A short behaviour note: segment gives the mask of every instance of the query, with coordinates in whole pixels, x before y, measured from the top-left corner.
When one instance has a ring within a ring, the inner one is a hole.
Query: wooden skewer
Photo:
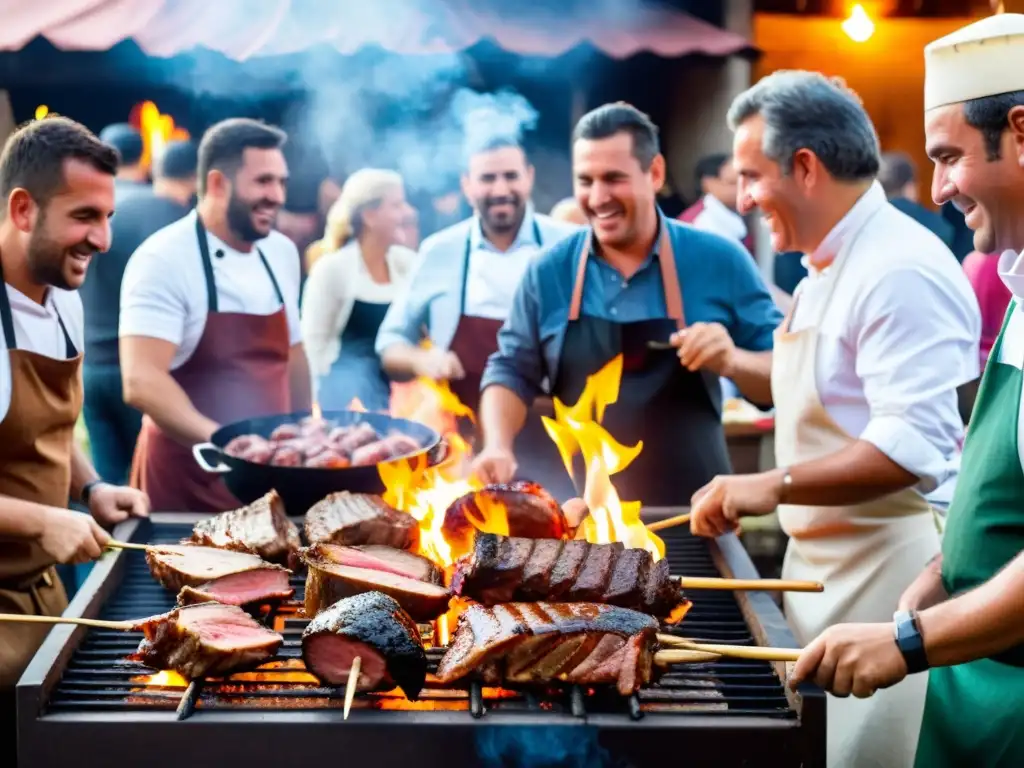
[[[808,592],[821,592],[825,589],[821,582],[774,579],[732,579],[722,578],[688,577],[676,577],[682,588],[688,589],[756,591],[758,590],[773,591]]]
[[[79,625],[100,628],[129,631],[138,626],[138,622],[130,621],[111,621],[72,617],[56,617],[0,613],[0,622],[4,621],[22,623],[66,624]]]
[[[106,545],[107,548],[146,551],[164,551],[166,550],[158,545],[148,545],[125,542],[114,540],[109,540]]]
[[[343,715],[343,719],[347,721],[356,690],[361,668],[361,657],[357,656],[353,661],[350,669],[346,687]]]
[[[646,525],[647,531],[654,532],[672,527],[689,523],[691,515],[687,513],[660,520]]]
[[[801,653],[800,649],[777,648],[758,646],[744,646],[698,643],[688,639],[660,633],[657,638],[660,643],[687,650],[716,654],[733,658],[738,658],[773,661],[794,662],[798,660]]]
[[[683,649],[659,650],[654,656],[654,663],[659,666],[668,666],[676,664],[689,663],[700,663],[718,660],[722,657],[720,654],[702,651],[696,651]]]

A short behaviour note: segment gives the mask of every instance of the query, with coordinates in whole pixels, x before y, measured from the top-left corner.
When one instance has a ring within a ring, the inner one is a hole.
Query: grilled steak
[[[146,635],[137,651],[131,658],[157,670],[173,670],[190,679],[212,676],[224,676],[236,671],[257,666],[273,657],[283,642],[282,636],[262,626],[240,608],[216,603],[202,604],[177,608],[168,613],[146,619],[136,628]]]
[[[307,616],[314,617],[341,599],[372,591],[378,591],[390,596],[416,621],[429,621],[444,613],[448,608],[450,593],[445,587],[385,571],[339,564],[324,557],[316,546],[302,551],[300,556],[307,567],[304,610]]]
[[[210,583],[226,577],[253,571],[269,570],[283,574],[287,583],[288,569],[265,561],[253,554],[193,545],[169,545],[157,550],[147,550],[146,555],[147,563],[154,578],[166,588],[176,593],[186,586],[197,587],[209,587]]]
[[[197,587],[184,586],[178,594],[177,602],[179,606],[208,602],[217,602],[222,604],[239,606],[285,600],[293,595],[294,591],[289,585],[289,572],[282,569],[265,569],[261,568],[228,575]]]
[[[355,547],[349,547],[332,544],[318,544],[306,550],[317,557],[337,564],[390,573],[437,585],[443,586],[443,575],[438,567],[425,557],[409,552],[381,545],[366,545]]]
[[[306,514],[305,528],[306,538],[310,544],[331,543],[350,546],[374,544],[384,545],[401,549],[415,549],[419,540],[419,529],[417,521],[412,516],[394,509],[376,495],[341,492],[331,494],[310,508]]]
[[[253,553],[266,560],[287,563],[301,546],[298,529],[287,517],[283,503],[277,493],[273,490],[251,505],[211,517],[196,523],[190,542],[198,545]]]
[[[482,522],[497,515],[507,519],[507,534],[516,537],[561,539],[569,536],[571,532],[561,507],[544,489],[535,483],[523,482],[515,482],[508,484],[494,484],[464,495],[452,503],[446,510],[442,530],[444,537],[453,548],[460,552],[468,551],[472,546],[473,537]]]
[[[664,559],[654,562],[651,553],[641,549],[625,549],[621,543],[593,544],[578,540],[568,541],[516,538],[480,533],[476,538],[473,553],[459,561],[452,582],[453,592],[473,599],[487,606],[510,601],[555,600],[595,602],[633,609],[664,618],[688,605],[677,583],[670,578],[668,563]]]
[[[651,616],[602,603],[505,603],[491,608],[473,604],[460,617],[451,645],[438,665],[437,678],[444,685],[476,672],[488,684],[517,683],[547,683],[558,681],[588,685],[615,685],[621,695],[630,695],[651,679],[657,623]]]
[[[354,658],[360,657],[360,670],[357,691],[389,690],[397,684],[409,699],[417,698],[425,682],[427,661],[417,626],[394,599],[379,592],[367,592],[335,603],[309,623],[302,636],[302,653],[306,668],[324,683],[337,686],[346,685]]]

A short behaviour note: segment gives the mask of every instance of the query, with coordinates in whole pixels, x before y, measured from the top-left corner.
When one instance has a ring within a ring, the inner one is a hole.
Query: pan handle
[[[195,444],[192,448],[193,455],[196,461],[203,470],[209,473],[213,473],[222,474],[231,471],[231,467],[219,460],[221,453],[220,449],[210,442]],[[204,451],[208,451],[214,454],[218,457],[215,465],[211,464],[204,455]]]

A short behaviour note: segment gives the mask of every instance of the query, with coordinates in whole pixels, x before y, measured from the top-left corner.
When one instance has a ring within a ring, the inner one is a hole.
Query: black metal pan
[[[311,414],[307,411],[250,419],[223,426],[212,435],[211,441],[193,446],[193,453],[198,464],[207,472],[220,474],[228,489],[244,504],[249,504],[275,488],[291,516],[301,516],[314,504],[331,493],[342,491],[361,493],[382,493],[384,488],[377,465],[342,468],[317,468],[276,466],[252,462],[225,454],[224,449],[231,440],[242,435],[253,434],[268,438],[274,429],[284,424],[296,424]],[[348,426],[366,422],[383,436],[398,431],[414,439],[420,446],[420,450],[399,458],[408,459],[423,455],[431,467],[444,459],[446,451],[444,442],[436,431],[422,424],[381,414],[346,410],[323,412],[322,417],[334,426]]]

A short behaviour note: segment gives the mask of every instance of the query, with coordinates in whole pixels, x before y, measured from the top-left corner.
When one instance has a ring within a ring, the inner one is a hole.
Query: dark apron
[[[481,382],[488,358],[497,350],[497,336],[504,320],[465,315],[469,265],[472,248],[468,235],[463,257],[463,280],[460,292],[460,318],[449,348],[459,359],[465,373],[464,379],[450,381],[450,387],[454,394],[476,414],[479,410]],[[578,495],[573,483],[567,474],[557,449],[544,428],[541,415],[554,416],[550,398],[540,397],[529,410],[524,427],[515,440],[514,451],[519,467],[516,479],[539,483],[560,502]],[[468,429],[463,434],[478,452],[480,448],[480,436],[476,430]],[[543,247],[539,226],[534,219],[533,234],[539,248]]]
[[[325,410],[345,410],[354,398],[358,398],[365,408],[371,411],[387,411],[390,403],[390,384],[382,369],[374,347],[377,332],[389,308],[389,303],[374,303],[355,300],[348,321],[341,335],[341,349],[328,374],[321,378],[318,388],[318,404]]]
[[[218,311],[218,298],[205,228],[197,214],[196,232],[207,285],[208,313],[202,336],[192,356],[171,374],[200,413],[220,424],[227,424],[251,418],[290,412],[288,363],[290,348],[288,326],[283,295],[264,255],[257,249],[258,256],[282,306],[276,313],[265,315]],[[218,475],[207,473],[198,466],[189,447],[166,435],[147,414],[136,449],[132,471],[132,485],[149,494],[153,511],[221,512],[242,505],[227,489]]]
[[[11,395],[8,410],[0,425],[0,493],[31,502],[59,508],[68,507],[74,427],[82,407],[81,356],[77,351],[61,319],[57,316],[65,339],[67,359],[60,360],[17,348],[9,299],[0,268],[0,315],[10,365]],[[67,606],[67,597],[52,560],[34,541],[0,541],[0,612],[17,614],[59,616]],[[16,729],[14,687],[52,627],[48,625],[1,623],[0,628],[0,731],[13,746]]]
[[[658,257],[668,317],[628,323],[622,323],[580,314],[587,262],[592,244],[589,234],[581,247],[567,326],[553,395],[569,406],[577,402],[589,377],[618,355],[623,354],[623,372],[617,402],[606,409],[602,425],[620,443],[631,446],[643,440],[642,451],[629,467],[611,477],[621,501],[641,501],[647,506],[689,505],[692,494],[717,475],[732,473],[721,418],[721,388],[718,376],[708,371],[690,372],[680,364],[675,350],[650,350],[647,341],[665,342],[674,331],[685,328],[685,316],[671,240],[663,230]],[[585,476],[581,460],[576,460],[577,485],[583,489]]]

